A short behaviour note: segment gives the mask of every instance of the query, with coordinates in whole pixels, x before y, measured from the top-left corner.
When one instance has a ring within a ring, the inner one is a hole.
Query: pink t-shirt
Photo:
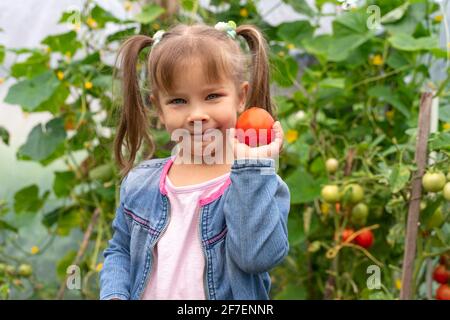
[[[154,251],[154,260],[149,281],[143,296],[142,300],[163,299],[174,300],[172,299],[201,300],[206,299],[204,281],[205,255],[201,246],[199,230],[200,216],[200,200],[212,196],[220,190],[228,180],[230,172],[221,176],[199,184],[178,187],[173,185],[167,175],[165,179],[165,185],[171,208],[169,225],[155,246]]]

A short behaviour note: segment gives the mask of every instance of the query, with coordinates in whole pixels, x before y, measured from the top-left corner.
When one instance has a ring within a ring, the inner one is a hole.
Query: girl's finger
[[[277,121],[274,126],[275,128],[275,138],[278,138],[283,139],[283,137],[284,133],[281,125],[279,121]]]

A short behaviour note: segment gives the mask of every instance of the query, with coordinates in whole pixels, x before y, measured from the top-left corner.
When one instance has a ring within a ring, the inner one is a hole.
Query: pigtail
[[[269,51],[267,42],[260,31],[255,27],[251,25],[241,25],[236,29],[236,33],[245,39],[252,55],[252,60],[251,77],[247,103],[248,106],[256,106],[266,109],[273,117],[275,110],[275,105],[271,99],[270,90],[270,75],[268,55],[268,51]]]
[[[127,39],[123,44],[119,50],[116,61],[117,67],[117,60],[120,60],[120,68],[122,76],[123,104],[118,127],[114,142],[114,151],[115,159],[120,169],[120,173],[123,178],[132,168],[137,154],[143,142],[147,143],[151,150],[150,154],[153,154],[155,147],[153,140],[148,130],[149,123],[148,112],[144,105],[139,86],[137,71],[137,66],[139,55],[142,49],[150,46],[153,42],[153,38],[143,35],[136,35]],[[128,154],[126,159],[122,153],[122,144],[126,147]]]

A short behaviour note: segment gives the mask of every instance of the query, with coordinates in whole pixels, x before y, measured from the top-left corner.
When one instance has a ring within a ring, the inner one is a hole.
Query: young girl
[[[120,189],[120,201],[113,224],[114,233],[104,254],[104,265],[100,275],[100,299],[268,299],[271,281],[268,271],[281,262],[288,253],[287,219],[290,206],[290,194],[287,185],[275,172],[275,160],[283,145],[283,131],[278,120],[274,125],[275,138],[270,144],[258,147],[250,147],[236,140],[234,130],[238,115],[250,106],[258,106],[273,114],[274,106],[270,97],[269,82],[268,45],[260,31],[252,24],[236,27],[232,21],[228,23],[219,22],[215,27],[203,25],[176,25],[167,32],[159,31],[152,38],[144,35],[133,36],[126,41],[119,52],[123,81],[124,106],[115,142],[115,155],[124,176]],[[136,154],[144,140],[154,149],[154,145],[148,131],[147,109],[139,91],[137,71],[138,54],[146,47],[151,47],[145,64],[151,91],[148,101],[154,113],[172,136],[178,131],[183,131],[188,141],[201,147],[179,150],[166,158],[145,160],[133,168]],[[216,162],[205,161],[203,156],[207,150],[213,150]],[[219,133],[212,142],[207,136],[212,132]],[[123,143],[128,151],[127,158],[122,155]]]

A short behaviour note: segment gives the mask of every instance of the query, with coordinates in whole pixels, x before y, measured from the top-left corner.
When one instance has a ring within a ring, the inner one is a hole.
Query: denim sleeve
[[[286,183],[276,174],[274,166],[275,160],[264,157],[264,159],[255,159],[235,160],[231,169],[230,177],[232,182],[227,193],[224,206],[224,213],[228,231],[226,241],[226,247],[227,253],[240,269],[248,273],[259,273],[268,271],[282,261],[287,255],[289,250],[287,226],[287,220],[290,207],[290,194]]]
[[[124,214],[123,205],[123,200],[126,178],[125,178],[121,184],[120,193],[120,205],[116,211],[116,215],[113,221],[112,225],[114,233],[112,238],[109,242],[109,245],[103,253],[104,257],[104,262],[103,267],[100,273],[100,300],[109,300],[114,298],[124,300],[130,300],[130,249],[129,245],[130,241],[130,227]]]

